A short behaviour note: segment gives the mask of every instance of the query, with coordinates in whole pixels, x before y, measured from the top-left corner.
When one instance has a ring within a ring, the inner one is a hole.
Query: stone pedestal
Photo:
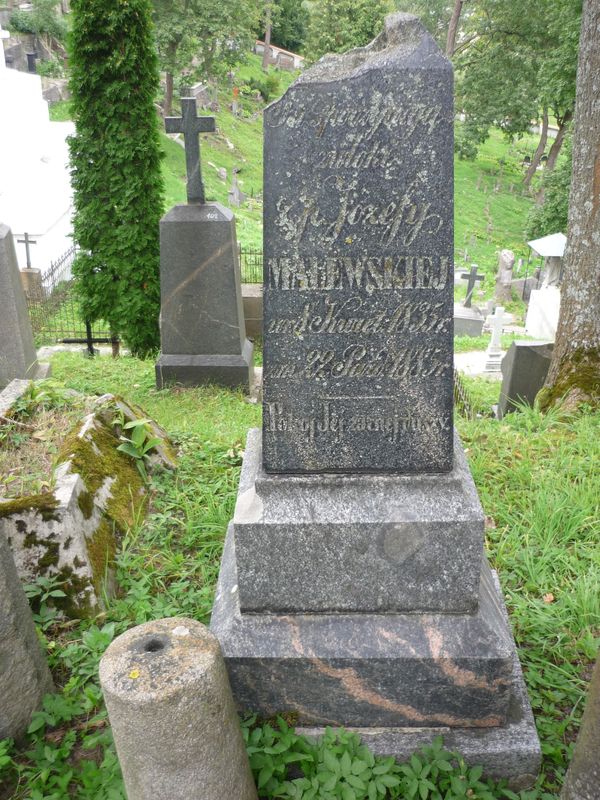
[[[253,346],[246,337],[234,216],[230,210],[216,203],[177,205],[164,216],[160,223],[161,277],[161,355],[156,365],[156,378],[158,389],[173,384],[195,386],[210,383],[249,390],[252,383]]]
[[[558,324],[560,309],[560,289],[554,285],[539,289],[535,289],[531,291],[525,326],[527,335],[545,340],[554,341]]]
[[[467,336],[476,337],[482,334],[484,322],[484,318],[478,309],[473,307],[467,308],[459,304],[455,304],[453,321],[454,325],[454,336]]]

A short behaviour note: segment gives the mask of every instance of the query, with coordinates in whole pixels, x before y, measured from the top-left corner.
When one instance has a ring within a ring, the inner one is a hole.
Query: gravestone
[[[240,269],[234,216],[230,210],[215,202],[206,202],[201,170],[199,133],[215,130],[214,117],[197,117],[195,98],[181,98],[183,118],[165,118],[167,133],[183,133],[185,137],[188,204],[174,206],[160,221],[161,318],[161,354],[156,364],[156,382],[159,389],[172,384],[195,386],[210,383],[249,390],[252,384],[253,345],[246,337],[242,302]]]
[[[239,185],[238,178],[238,169],[234,168],[232,172],[232,183],[228,193],[229,203],[237,208],[245,202],[246,196],[242,191]]]
[[[505,315],[505,309],[501,306],[497,306],[493,315],[489,315],[486,319],[486,323],[489,327],[491,331],[491,337],[490,342],[486,351],[486,360],[484,368],[486,372],[499,372],[501,368],[501,364],[503,353],[501,346],[501,335],[505,325],[511,321],[512,317]]]
[[[234,517],[227,536],[211,624],[222,645],[237,706],[267,717],[279,712],[293,712],[303,730],[319,733],[324,725],[354,726],[376,752],[403,755],[443,731],[446,742],[518,787],[531,784],[540,765],[539,746],[499,588],[483,553],[483,514],[460,441],[453,430],[452,379],[453,239],[453,145],[452,68],[415,16],[397,13],[387,18],[384,32],[367,47],[323,59],[301,76],[280,100],[265,109],[265,238],[264,429],[249,433]]]
[[[512,289],[513,271],[515,260],[514,252],[508,249],[504,249],[499,253],[498,262],[498,270],[496,278],[495,291],[495,298],[499,303],[512,301]]]
[[[44,695],[52,691],[52,679],[38,640],[29,604],[18,577],[11,549],[5,537],[1,534],[0,539],[0,695],[2,699],[0,706],[0,739],[9,738],[19,739],[26,732],[32,713],[40,709]]]
[[[532,407],[537,394],[543,386],[548,372],[553,348],[553,342],[514,341],[501,362],[501,370],[503,376],[499,400],[496,412],[498,419],[502,419],[505,415],[518,409],[517,403],[526,403]]]
[[[460,280],[467,280],[467,285],[465,298],[463,302],[459,304],[454,304],[454,335],[459,336],[467,336],[476,337],[481,335],[484,323],[484,319],[478,307],[472,305],[472,297],[476,286],[478,282],[484,280],[484,275],[478,274],[478,266],[474,263],[469,272],[464,272],[458,273]]]
[[[0,391],[15,378],[35,379],[48,376],[50,369],[48,364],[38,364],[27,306],[16,257],[14,242],[10,228],[0,222]]]

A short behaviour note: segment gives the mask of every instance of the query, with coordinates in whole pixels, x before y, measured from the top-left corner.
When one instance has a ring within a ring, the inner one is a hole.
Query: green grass
[[[153,364],[129,357],[86,359],[74,353],[57,353],[52,360],[54,377],[72,388],[91,393],[119,392],[138,404],[167,429],[182,450],[177,473],[163,472],[154,477],[151,515],[127,535],[118,557],[121,594],[98,620],[76,624],[57,622],[34,600],[38,621],[44,633],[48,655],[60,693],[47,700],[44,712],[34,718],[33,729],[22,749],[0,742],[0,798],[57,800],[68,797],[108,800],[123,798],[118,768],[97,683],[97,662],[111,639],[130,626],[161,616],[188,615],[207,622],[210,612],[224,534],[233,511],[243,447],[248,427],[260,425],[260,406],[246,402],[241,394],[217,388],[156,391]],[[499,571],[544,751],[544,770],[537,790],[521,795],[528,800],[556,799],[582,711],[585,684],[597,647],[600,630],[598,530],[600,483],[595,467],[600,459],[600,413],[580,413],[566,417],[557,412],[544,416],[530,409],[499,421],[489,418],[457,421],[488,521],[486,546],[493,565]],[[464,378],[477,407],[484,412],[497,398],[497,384]],[[504,797],[498,789],[492,797]]]

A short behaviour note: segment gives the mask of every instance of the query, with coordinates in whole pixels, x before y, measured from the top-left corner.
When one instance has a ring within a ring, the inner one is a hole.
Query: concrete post
[[[32,713],[41,707],[43,696],[53,690],[52,679],[36,633],[28,602],[18,577],[14,560],[0,521],[0,738],[19,738],[26,732]]]
[[[149,622],[127,631],[110,645],[100,662],[100,678],[129,800],[258,800],[219,643],[204,625],[190,619],[173,618]]]

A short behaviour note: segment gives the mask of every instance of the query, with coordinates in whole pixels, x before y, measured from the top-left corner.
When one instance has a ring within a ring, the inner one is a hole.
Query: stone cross
[[[6,65],[4,51],[3,42],[2,40],[10,37],[10,33],[2,28],[0,24],[0,71],[6,69]]]
[[[205,195],[201,172],[199,133],[215,131],[215,117],[198,117],[196,110],[196,100],[192,98],[181,98],[182,117],[165,117],[165,128],[167,133],[183,133],[185,140],[185,145],[187,180],[187,197],[188,203],[205,203]]]
[[[28,269],[32,269],[31,268],[30,245],[35,245],[38,243],[30,239],[29,234],[25,231],[23,239],[17,239],[17,242],[25,244],[26,252],[26,264]]]
[[[461,278],[467,280],[467,293],[463,304],[465,308],[470,308],[472,297],[475,287],[477,281],[484,280],[484,275],[477,274],[478,266],[474,263],[471,268],[470,272],[461,273]]]
[[[485,372],[496,372],[500,371],[502,358],[501,335],[505,324],[510,321],[510,317],[505,315],[505,309],[501,306],[497,306],[494,314],[486,317],[486,323],[491,330],[491,339],[486,352]]]

